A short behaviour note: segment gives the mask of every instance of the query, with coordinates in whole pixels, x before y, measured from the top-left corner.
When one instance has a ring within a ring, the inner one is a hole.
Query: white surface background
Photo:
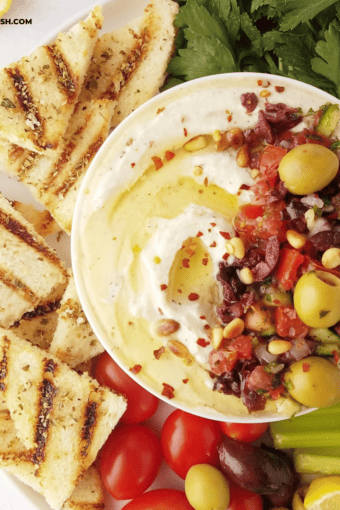
[[[0,25],[0,64],[1,68],[19,59],[28,53],[51,33],[55,31],[69,19],[73,20],[79,12],[84,12],[97,3],[102,4],[108,1],[76,0],[12,0],[12,5],[9,11],[1,17],[11,19],[32,19],[32,24],[26,25]],[[15,485],[0,469],[0,510],[45,510],[49,508],[41,497],[36,497],[32,491],[20,483]],[[147,3],[147,0],[110,0],[110,7],[106,7],[105,12],[109,17],[105,16],[104,23],[104,31],[120,26],[140,14]],[[0,190],[8,199],[21,199],[27,202],[33,201],[28,193],[13,185],[11,181],[0,173]],[[183,488],[183,481],[168,469],[163,462],[160,474],[151,488],[165,487],[178,488]],[[173,408],[161,402],[159,409],[151,424],[159,430],[164,418]],[[123,505],[109,500],[106,508],[112,510],[119,510]]]

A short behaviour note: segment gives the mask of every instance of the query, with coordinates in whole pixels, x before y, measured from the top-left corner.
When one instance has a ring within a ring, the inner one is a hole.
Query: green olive
[[[324,271],[311,271],[303,275],[297,282],[294,293],[294,306],[299,317],[306,325],[315,328],[327,328],[332,326],[340,320],[340,279],[331,273]]]
[[[298,195],[302,195],[314,193],[321,190],[333,180],[337,173],[339,166],[338,156],[329,149],[319,144],[304,144],[294,148],[283,157],[278,168],[279,175],[285,186],[291,193]]]
[[[196,464],[189,469],[185,479],[185,493],[188,500],[192,507],[196,510],[224,510],[229,506],[230,498],[229,485],[224,475],[216,468],[208,464]]]
[[[324,358],[314,356],[310,356],[294,363],[290,367],[285,376],[285,381],[289,394],[298,402],[307,407],[326,407],[334,405],[340,401],[340,371],[336,365]]]

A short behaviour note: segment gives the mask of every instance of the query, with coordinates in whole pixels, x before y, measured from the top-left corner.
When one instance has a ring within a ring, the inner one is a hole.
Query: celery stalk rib
[[[327,448],[299,448],[294,451],[294,463],[296,471],[300,473],[312,473],[316,474],[320,473],[323,475],[329,475],[340,474],[340,447],[329,447]]]

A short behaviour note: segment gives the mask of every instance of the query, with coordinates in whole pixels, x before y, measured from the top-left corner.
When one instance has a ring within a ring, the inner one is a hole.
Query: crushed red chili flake
[[[180,289],[177,290],[178,293],[182,293],[182,290]]]
[[[159,350],[154,350],[153,353],[156,359],[159,360],[161,356],[165,351],[165,347],[163,346],[158,349]]]
[[[209,259],[207,258],[203,258],[202,260],[202,264],[206,266],[208,263]]]
[[[210,222],[211,226],[215,227],[216,225],[216,223],[211,223]]]
[[[183,129],[184,133],[184,136],[187,137],[188,136],[187,129],[185,128]]]
[[[132,372],[132,373],[137,374],[141,371],[142,367],[141,365],[137,364],[135,365],[128,370]]]
[[[131,166],[132,168],[135,167],[135,163],[131,163]]]
[[[262,86],[262,82],[263,84],[262,80],[257,80],[257,84],[260,86]]]
[[[167,289],[167,285],[165,284],[161,284],[160,287],[162,291]]]
[[[197,191],[200,193],[201,194],[205,191],[201,189]]]
[[[275,90],[280,93],[284,91],[285,89],[285,87],[283,86],[275,86]]]
[[[162,315],[164,315],[162,310],[160,309],[162,308],[158,308],[159,313]]]
[[[204,235],[203,234],[201,231],[199,231],[196,236],[196,237],[200,237]]]
[[[199,346],[204,347],[208,346],[209,344],[210,346],[210,342],[206,340],[203,338],[198,338],[197,342],[196,342]]]
[[[229,240],[230,240],[231,237],[229,233],[227,232],[220,231],[219,233],[224,239]]]
[[[225,262],[229,257],[229,254],[227,253],[225,253],[222,257],[222,258]]]
[[[162,395],[170,399],[174,398],[174,391],[175,391],[173,387],[166,383],[162,383],[163,385]]]
[[[186,258],[182,259],[182,266],[185,268],[189,268],[190,266],[190,259]]]
[[[310,369],[310,364],[308,363],[303,363],[303,372],[308,372]]]
[[[229,123],[230,122],[232,121],[232,115],[229,115],[227,119]]]
[[[150,159],[152,159],[155,165],[156,170],[161,169],[159,168],[163,167],[163,163],[161,159],[157,156],[154,156]]]
[[[204,324],[204,329],[209,330],[211,329],[210,325],[206,324],[205,326]]]
[[[190,301],[194,301],[199,299],[199,295],[196,293],[190,293],[188,297],[188,298]]]
[[[208,184],[208,179],[209,178],[205,177],[203,183],[204,181],[204,184],[207,188]]]
[[[185,378],[187,379],[183,379],[182,381],[185,385],[186,384],[189,382],[189,378]]]
[[[218,244],[214,241],[210,246],[211,247],[216,247],[217,245]]]
[[[160,107],[162,108],[158,108],[157,113],[158,114],[164,111],[165,109],[165,107]]]
[[[206,320],[206,316],[200,316],[199,318],[202,320]]]
[[[169,161],[175,157],[175,153],[174,153],[170,151],[166,151],[165,153],[165,157],[166,161]]]

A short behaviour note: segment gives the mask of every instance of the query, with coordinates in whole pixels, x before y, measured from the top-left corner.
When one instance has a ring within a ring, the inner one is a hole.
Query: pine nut
[[[211,343],[214,349],[216,349],[221,345],[223,338],[223,328],[219,326],[217,326],[213,328],[212,331]]]
[[[214,141],[217,142],[221,140],[221,136],[222,136],[220,131],[219,130],[215,130],[212,135]]]
[[[236,157],[236,162],[239,167],[244,168],[248,166],[249,166],[250,161],[250,157],[249,148],[247,144],[244,144],[239,150]]]
[[[185,358],[189,356],[189,352],[186,346],[180,342],[176,340],[170,340],[167,345],[170,351],[175,355],[180,358]]]
[[[193,172],[194,175],[198,176],[203,174],[203,168],[200,166],[195,166]]]
[[[332,269],[340,265],[340,249],[338,248],[332,247],[325,251],[322,257],[322,263],[325,268]]]
[[[283,340],[272,340],[268,345],[268,352],[274,355],[277,355],[282,354],[290,350],[293,344],[289,341]]]
[[[226,243],[227,252],[230,254],[233,254],[236,258],[241,259],[245,256],[245,247],[243,242],[241,238],[235,237],[231,239],[230,239],[228,243]],[[229,244],[230,245],[232,246],[230,248]]]
[[[187,151],[190,152],[194,152],[202,149],[206,147],[207,146],[207,142],[206,138],[202,135],[200,135],[193,138],[184,144],[183,148]]]
[[[315,226],[316,222],[316,217],[315,213],[313,209],[310,209],[306,211],[304,215],[307,223],[307,227],[309,231],[310,230]]]
[[[239,273],[239,277],[242,283],[243,283],[246,285],[251,285],[254,281],[254,276],[250,268],[242,268]]]
[[[230,146],[234,149],[240,149],[242,146],[244,142],[244,137],[243,133],[241,129],[237,127],[230,129],[227,133],[227,138],[230,143]]]
[[[302,248],[305,244],[306,240],[305,236],[296,231],[292,230],[288,230],[286,236],[287,236],[287,240],[288,242],[293,248],[298,249]]]
[[[225,327],[223,331],[223,337],[229,339],[235,338],[240,335],[241,335],[244,329],[245,325],[243,320],[239,318],[235,318],[226,326]]]
[[[180,325],[177,321],[170,319],[161,319],[155,324],[154,328],[155,334],[159,335],[160,336],[168,336],[176,332],[177,332],[180,327]]]
[[[263,98],[269,97],[271,94],[271,92],[267,90],[262,90],[259,95]]]

